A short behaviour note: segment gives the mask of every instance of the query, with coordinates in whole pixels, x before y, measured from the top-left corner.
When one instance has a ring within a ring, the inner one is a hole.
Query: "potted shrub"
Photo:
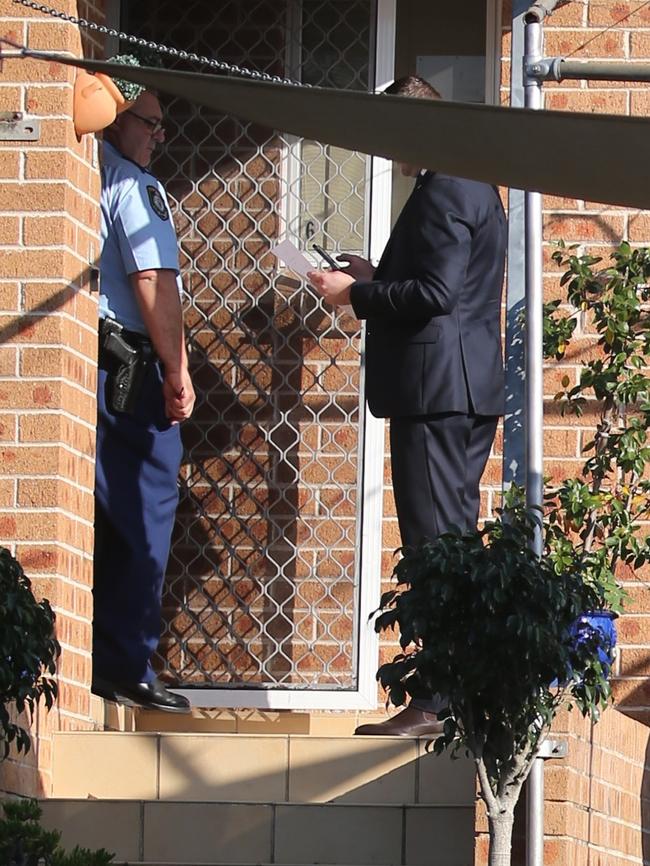
[[[548,551],[539,559],[530,548],[536,518],[515,502],[475,533],[448,533],[411,551],[406,551],[394,570],[399,588],[384,594],[375,627],[379,630],[399,626],[402,652],[378,670],[378,677],[391,702],[401,706],[409,695],[418,695],[424,690],[443,693],[450,702],[443,735],[434,742],[435,751],[465,749],[473,756],[490,826],[490,866],[509,865],[515,804],[555,714],[570,695],[583,712],[596,717],[609,696],[606,665],[601,664],[599,632],[589,629],[579,641],[571,637],[575,622],[585,610],[602,608],[607,595],[597,581],[586,581],[571,567],[559,571]]]
[[[502,510],[480,530],[463,534],[451,532],[404,554],[394,570],[398,588],[383,595],[376,630],[399,627],[401,652],[377,672],[390,701],[398,706],[423,689],[444,694],[449,702],[444,734],[434,742],[436,751],[465,749],[473,756],[490,827],[490,866],[509,866],[514,806],[558,708],[570,701],[595,720],[610,696],[608,677],[612,661],[611,637],[584,615],[615,616],[623,599],[615,577],[620,568],[641,568],[650,561],[649,541],[640,537],[640,523],[650,512],[650,482],[642,477],[650,452],[646,439],[650,418],[650,380],[646,374],[650,354],[649,305],[650,252],[621,244],[613,253],[611,267],[595,270],[601,261],[560,245],[554,259],[566,269],[562,279],[572,311],[563,313],[559,300],[546,306],[545,349],[547,357],[564,358],[580,315],[598,336],[599,357],[585,364],[577,384],[565,377],[556,399],[564,412],[583,413],[588,402],[598,415],[594,438],[584,446],[585,462],[581,475],[547,488],[545,513],[532,513],[523,508],[521,491],[511,488]],[[539,558],[529,548],[533,530],[543,521],[544,550]]]
[[[31,584],[20,565],[7,549],[0,547],[0,759],[7,758],[12,742],[18,752],[29,750],[31,743],[28,731],[11,718],[13,708],[19,715],[26,710],[31,718],[38,702],[43,699],[48,709],[53,705],[57,692],[54,676],[56,659],[61,649],[54,636],[55,617],[48,600],[37,601],[32,593]]]

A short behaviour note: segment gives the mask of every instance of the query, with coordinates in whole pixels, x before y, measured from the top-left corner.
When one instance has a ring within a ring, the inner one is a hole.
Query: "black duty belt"
[[[155,354],[151,340],[145,335],[135,331],[127,329],[114,320],[109,318],[100,318],[99,323],[99,334],[100,350],[110,332],[111,333],[117,333],[126,342],[135,349],[143,349],[149,354]]]

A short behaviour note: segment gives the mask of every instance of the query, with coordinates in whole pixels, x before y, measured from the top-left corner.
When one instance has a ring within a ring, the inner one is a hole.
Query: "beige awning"
[[[650,121],[646,118],[552,111],[534,111],[496,106],[462,104],[275,83],[205,74],[74,59],[50,53],[29,51],[30,55],[126,79],[237,117],[309,139],[426,168],[497,184],[568,197],[640,208],[650,208]]]

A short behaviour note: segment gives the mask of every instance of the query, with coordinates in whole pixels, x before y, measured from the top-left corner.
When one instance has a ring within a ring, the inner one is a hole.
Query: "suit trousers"
[[[459,413],[439,413],[427,416],[391,418],[390,441],[393,486],[402,545],[411,548],[426,539],[432,539],[454,526],[464,531],[476,528],[480,505],[479,483],[489,456],[499,417],[470,415]],[[437,713],[447,705],[443,695],[418,694],[413,696],[413,706],[430,713]]]
[[[156,363],[149,366],[134,415],[111,412],[106,405],[106,369],[98,369],[98,414],[95,501],[94,608],[93,637],[93,671],[95,675],[111,681],[128,684],[152,681],[154,674],[150,660],[159,642],[161,627],[161,597],[178,499],[178,475],[182,452],[179,425],[171,426],[165,415],[160,366]]]
[[[432,539],[454,526],[463,531],[475,528],[478,520],[480,502],[479,485],[496,432],[498,417],[449,412],[424,416],[392,418],[390,424],[390,444],[393,486],[402,545],[411,547],[426,539]]]

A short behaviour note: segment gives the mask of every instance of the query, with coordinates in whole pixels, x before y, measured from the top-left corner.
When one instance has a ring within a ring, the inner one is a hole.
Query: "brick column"
[[[575,59],[646,61],[650,59],[650,8],[631,3],[575,2],[554,12],[545,25],[545,54],[550,57],[571,55]],[[612,249],[624,238],[637,245],[650,246],[650,222],[643,212],[608,205],[546,196],[544,200],[545,244],[545,293],[547,301],[560,295],[559,272],[550,259],[554,241],[562,239],[571,244],[580,244],[580,250],[603,257],[603,267],[608,265]],[[623,616],[617,621],[619,636],[619,653],[613,685],[615,701],[620,709],[648,724],[650,720],[650,689],[647,682],[650,669],[650,605],[646,574],[622,567],[617,575],[629,593]],[[552,396],[559,391],[562,377],[568,376],[572,384],[578,382],[582,363],[596,351],[596,337],[583,322],[579,322],[574,349],[562,362],[550,364],[545,377],[545,435],[546,473],[556,480],[577,475],[584,461],[582,449],[593,437],[597,417],[595,412],[586,412],[582,418],[561,417]],[[628,115],[647,115],[650,102],[645,85],[611,82],[569,81],[545,86],[545,109]],[[611,171],[616,171],[617,161],[625,158],[625,154],[612,154]]]
[[[544,23],[545,40],[544,53],[547,57],[565,56],[573,59],[650,61],[650,8],[629,2],[606,3],[577,0],[555,11]],[[645,212],[615,206],[545,195],[544,200],[544,292],[546,302],[565,296],[560,284],[561,275],[551,257],[558,240],[579,245],[579,251],[603,257],[602,267],[607,267],[612,249],[625,239],[638,246],[650,246],[650,220]],[[597,420],[596,410],[587,411],[582,418],[562,415],[552,397],[562,389],[561,380],[567,375],[571,385],[578,383],[582,364],[597,352],[597,337],[580,319],[571,351],[562,361],[547,364],[544,376],[545,417],[544,428],[545,473],[555,482],[578,475],[584,463],[583,448],[593,437]],[[638,571],[621,566],[617,575],[629,594],[623,615],[618,621],[619,652],[613,685],[615,700],[621,711],[650,725],[650,605],[646,570]],[[544,107],[550,110],[648,116],[650,99],[645,85],[621,82],[564,81],[544,84]],[[506,104],[509,97],[511,4],[505,2],[502,74],[502,100]],[[611,171],[615,171],[624,154],[611,154]]]
[[[0,512],[0,543],[15,553],[33,583],[36,596],[49,598],[57,613],[57,634],[63,648],[58,670],[59,698],[50,714],[40,708],[33,728],[35,748],[27,758],[0,764],[0,790],[29,794],[49,794],[51,731],[88,727],[91,665],[92,576],[97,296],[91,292],[91,271],[98,253],[98,209],[99,181],[95,140],[90,136],[77,143],[71,119],[74,70],[64,66],[32,60],[5,60],[0,80],[0,109],[21,112],[40,121],[40,137],[34,142],[0,141]],[[81,40],[78,28],[5,0],[0,0],[0,33],[34,48],[89,55],[94,46]],[[75,15],[95,17],[102,11],[88,4],[59,0],[57,9]]]
[[[623,715],[615,709],[607,709],[595,726],[576,711],[560,714],[554,725],[554,736],[568,741],[568,757],[547,761],[545,773],[545,861],[549,866],[593,863],[617,865],[647,862],[649,847],[646,839],[649,807],[648,788],[650,777],[650,732],[647,727]]]

